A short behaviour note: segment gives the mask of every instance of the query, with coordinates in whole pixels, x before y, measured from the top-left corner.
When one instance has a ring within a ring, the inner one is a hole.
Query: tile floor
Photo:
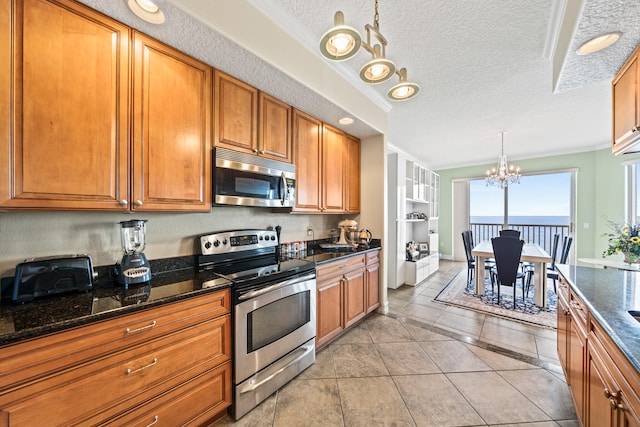
[[[211,426],[270,426],[274,427],[309,426],[484,426],[488,425],[541,427],[560,426],[578,426],[570,395],[555,353],[555,332],[433,302],[433,298],[465,264],[441,260],[440,270],[417,287],[404,287],[388,292],[390,311],[388,315],[374,314],[318,353],[316,363],[236,423],[228,415]]]

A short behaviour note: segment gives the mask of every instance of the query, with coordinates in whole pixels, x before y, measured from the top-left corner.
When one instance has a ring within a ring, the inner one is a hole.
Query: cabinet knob
[[[260,150],[259,153],[261,154],[265,154],[265,151],[264,150]]]
[[[120,205],[124,206],[128,205],[128,201],[124,199],[122,200],[120,200],[119,203]]]
[[[135,201],[136,206],[142,206],[143,204],[144,203],[140,200],[136,200],[136,203]]]
[[[612,410],[616,410],[620,409],[620,410],[624,409],[623,405],[617,402],[612,398],[609,401]]]
[[[258,153],[260,151],[256,148],[253,149],[254,153]]]
[[[610,398],[614,399],[618,397],[619,396],[619,392],[611,392],[606,386],[604,390],[604,395],[606,398]]]

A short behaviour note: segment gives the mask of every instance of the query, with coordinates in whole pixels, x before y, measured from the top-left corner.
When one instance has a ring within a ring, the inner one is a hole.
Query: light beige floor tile
[[[373,342],[369,333],[369,329],[366,322],[361,322],[353,327],[337,339],[333,341],[333,344],[363,343],[371,343]]]
[[[339,378],[352,377],[369,377],[373,376],[390,375],[377,349],[374,344],[337,344],[331,346],[332,357],[336,368],[336,375]]]
[[[419,344],[442,371],[443,372],[460,372],[483,371],[491,370],[490,366],[484,362],[471,351],[462,343],[458,341],[432,341],[430,342],[420,342]]]
[[[485,320],[486,326],[504,329],[514,330],[535,335],[536,331],[540,331],[542,328],[516,321],[495,316],[488,315]]]
[[[558,423],[557,424],[562,427],[580,427],[580,423],[576,420],[560,420],[556,422]]]
[[[432,324],[439,318],[443,311],[444,310],[438,310],[431,308],[409,303],[402,309],[401,313],[403,316],[427,323],[428,324]]]
[[[395,384],[390,377],[376,377],[372,378],[346,378],[337,380],[341,399],[345,426],[352,427],[397,426],[414,426],[415,424],[399,393]]]
[[[316,358],[315,363],[303,371],[296,379],[307,379],[336,378],[335,368],[331,353],[330,348],[326,348],[316,354]]]
[[[450,340],[454,339],[448,336],[437,333],[425,328],[405,323],[404,326],[409,332],[414,337],[415,341],[436,341]]]
[[[576,417],[571,396],[567,384],[558,379],[557,377],[543,369],[536,369],[532,370],[508,371],[498,371],[497,373],[503,377],[550,417],[553,419],[573,419]]]
[[[497,347],[518,353],[527,356],[534,358],[540,359],[540,358],[536,351],[526,351],[521,348],[521,346],[516,346],[508,344],[503,341],[497,341],[485,338],[482,338],[481,342],[493,345]]]
[[[476,318],[459,315],[445,310],[434,323],[435,326],[458,332],[476,339],[480,337],[484,320],[484,318]]]
[[[446,374],[449,379],[485,421],[488,425],[497,424],[550,421],[549,417],[503,378],[494,371],[488,372],[458,373]]]
[[[486,322],[480,335],[480,341],[490,341],[514,348],[531,353],[537,354],[537,349],[535,336],[530,333],[514,329],[503,328],[489,322]]]
[[[393,379],[417,426],[461,426],[484,425],[483,420],[443,374],[426,375],[394,376]]]
[[[500,424],[500,427],[558,427],[558,424],[554,421],[548,421],[546,422],[538,422],[528,423],[506,424]]]
[[[454,306],[446,306],[445,313],[455,315],[457,315],[474,319],[480,322],[484,322],[488,316],[486,314],[475,311],[462,308]]]
[[[376,345],[381,356],[388,370],[391,375],[406,375],[419,374],[440,373],[441,371],[433,361],[420,346],[417,342],[408,342],[406,343],[380,343]]]
[[[434,308],[438,308],[442,305],[439,303],[434,301],[432,296],[421,294],[413,298],[410,302],[413,304]]]
[[[266,399],[255,408],[248,413],[238,421],[234,421],[229,414],[213,423],[210,427],[224,427],[228,426],[241,427],[269,427],[273,426],[273,422],[275,411],[277,393],[274,393]]]
[[[378,315],[374,315],[367,318],[365,322],[369,331],[371,338],[374,343],[387,342],[407,342],[414,341],[413,336],[407,331],[402,322],[389,316]]]
[[[322,379],[318,380],[294,380],[285,385],[278,393],[273,427],[315,426],[320,427],[330,426],[343,427],[343,422],[341,406],[336,379]]]
[[[465,344],[465,346],[490,367],[495,370],[531,369],[535,368],[535,366],[525,362],[490,351],[471,344]]]
[[[535,336],[535,340],[538,354],[542,357],[558,361],[557,348],[557,339],[550,339],[539,336]]]

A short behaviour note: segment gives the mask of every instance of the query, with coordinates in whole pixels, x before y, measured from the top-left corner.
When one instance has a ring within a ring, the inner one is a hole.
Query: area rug
[[[500,291],[501,296],[499,305],[497,299],[497,287],[493,293],[489,279],[485,279],[485,295],[474,295],[474,280],[467,286],[467,274],[466,269],[457,274],[434,299],[436,301],[477,311],[522,322],[553,329],[557,328],[557,297],[553,290],[552,281],[547,284],[547,307],[543,308],[536,306],[533,299],[533,288],[525,298],[523,302],[521,288],[517,287],[516,298],[516,306],[513,310],[513,287],[502,287]]]

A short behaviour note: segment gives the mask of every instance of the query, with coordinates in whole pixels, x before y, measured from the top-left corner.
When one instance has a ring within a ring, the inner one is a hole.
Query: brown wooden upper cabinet
[[[209,66],[140,33],[134,31],[134,95],[132,141],[133,162],[132,191],[133,195],[131,208],[137,211],[159,210],[208,212],[211,208],[211,119],[212,93],[212,70]]]
[[[291,141],[291,106],[277,99],[259,91],[255,88],[239,80],[220,71],[215,70],[215,121],[214,126],[215,132],[214,145],[238,151],[261,156],[272,159],[291,163],[293,159]]]
[[[133,45],[129,28],[89,8],[69,0],[15,0],[11,27],[11,1],[2,2],[0,8],[0,26],[8,30],[0,34],[0,112],[10,119],[0,122],[0,206],[5,209],[132,210],[210,211],[210,132],[211,68],[137,33]],[[130,53],[132,48],[134,58],[130,73]],[[133,110],[133,121],[128,120]]]
[[[350,135],[345,135],[345,212],[360,212],[360,174],[361,170],[360,159],[360,140]]]
[[[259,96],[259,119],[258,154],[265,157],[290,163],[293,162],[291,130],[292,116],[292,108],[287,104],[260,91]]]
[[[293,109],[293,142],[295,155],[296,173],[296,204],[293,210],[297,212],[322,213],[333,213],[360,212],[360,144],[359,140],[340,131],[303,112]]]
[[[0,172],[0,205],[4,208],[88,209],[123,210],[119,200],[128,200],[128,146],[129,28],[88,8],[71,1],[18,0],[1,2],[0,27],[6,30],[0,34],[0,84],[2,96],[0,101],[3,118],[0,122]],[[14,6],[14,27],[10,23],[12,2]]]
[[[639,83],[640,75],[640,70],[638,60],[640,47],[635,50],[622,67],[612,81],[613,128],[612,147],[612,151],[616,154],[632,153],[640,151],[640,111],[640,87]]]

